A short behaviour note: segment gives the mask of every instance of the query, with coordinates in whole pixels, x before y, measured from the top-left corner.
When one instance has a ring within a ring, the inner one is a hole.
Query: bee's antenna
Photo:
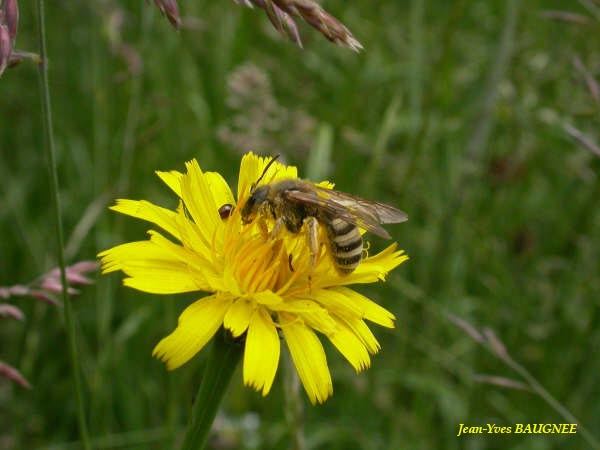
[[[254,183],[253,183],[251,188],[251,192],[253,192],[263,178],[266,174],[271,165],[282,155],[278,154],[274,156],[273,156],[266,166],[265,167],[261,175],[258,180]]]

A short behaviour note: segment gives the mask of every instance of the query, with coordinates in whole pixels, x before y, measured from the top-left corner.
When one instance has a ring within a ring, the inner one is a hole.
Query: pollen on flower
[[[394,243],[379,253],[364,259],[352,273],[345,275],[338,274],[327,246],[321,245],[314,265],[304,232],[294,234],[284,229],[275,239],[269,235],[274,223],[268,216],[245,225],[241,219],[240,206],[248,198],[252,184],[256,182],[270,160],[248,153],[242,159],[236,200],[225,180],[215,172],[203,172],[195,160],[186,164],[186,172],[156,172],[181,201],[175,212],[143,200],[118,200],[112,210],[150,222],[160,230],[151,230],[147,240],[122,244],[100,253],[104,273],[120,270],[126,274],[125,285],[150,293],[206,292],[181,313],[176,329],[158,343],[152,354],[166,363],[168,369],[174,369],[186,363],[210,341],[219,328],[224,327],[235,337],[244,337],[243,383],[266,395],[272,387],[279,363],[281,336],[285,342],[311,403],[322,403],[333,393],[332,382],[320,336],[327,338],[358,372],[371,366],[370,356],[378,352],[380,345],[368,326],[366,321],[390,328],[394,326],[394,314],[346,286],[384,280],[388,273],[408,258]],[[270,166],[262,183],[272,183],[282,179],[297,178],[297,168],[276,162]],[[223,205],[231,205],[225,218],[220,211]],[[326,239],[325,230],[320,229],[321,238]]]

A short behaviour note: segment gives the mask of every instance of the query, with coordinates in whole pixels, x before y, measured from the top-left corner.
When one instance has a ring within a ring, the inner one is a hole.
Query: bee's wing
[[[406,214],[388,205],[372,202],[337,191],[321,188],[315,185],[315,190],[310,192],[295,190],[289,190],[284,193],[287,199],[294,202],[312,205],[328,213],[333,217],[339,218],[384,238],[389,239],[391,235],[379,224],[383,223],[398,223],[407,220]]]
[[[379,224],[400,223],[407,221],[408,217],[406,213],[390,205],[374,201],[368,200],[342,192],[327,189],[315,186],[319,194],[329,198],[353,211],[359,211],[374,218]]]

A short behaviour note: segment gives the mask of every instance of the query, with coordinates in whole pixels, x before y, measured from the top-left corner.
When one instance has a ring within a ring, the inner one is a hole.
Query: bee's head
[[[242,208],[241,213],[242,221],[246,224],[251,223],[255,218],[258,213],[261,206],[267,199],[269,193],[270,187],[269,185],[264,185],[259,187],[252,190],[250,196]]]
[[[250,191],[250,196],[242,209],[241,213],[242,221],[246,224],[250,223],[254,220],[260,209],[260,208],[267,200],[270,190],[270,188],[268,184],[258,187],[258,185],[266,174],[271,166],[280,156],[276,155],[267,163],[257,181],[252,184]]]

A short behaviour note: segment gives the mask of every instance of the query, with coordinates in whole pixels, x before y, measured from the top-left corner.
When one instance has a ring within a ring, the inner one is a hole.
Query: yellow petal
[[[204,260],[211,261],[214,256],[214,252],[212,251],[211,242],[206,240],[204,236],[200,232],[200,228],[195,223],[188,219],[185,212],[181,211],[175,216],[175,221],[180,232],[180,239],[183,245],[202,256]]]
[[[261,291],[263,292],[252,293],[252,297],[258,304],[263,305],[270,307],[275,307],[275,306],[284,302],[282,298],[278,295],[271,291]]]
[[[318,338],[312,330],[292,315],[284,313],[280,313],[280,323],[288,347],[299,376],[310,400],[312,404],[319,403],[323,403],[333,392],[332,382],[326,359],[325,353],[322,345]]]
[[[314,301],[308,299],[297,298],[290,299],[278,304],[269,305],[270,310],[292,313],[303,320],[306,325],[324,334],[334,333],[336,327],[336,323],[332,318],[327,310]]]
[[[186,263],[191,267],[199,271],[203,270],[211,263],[199,254],[188,247],[176,244],[166,238],[156,231],[151,230],[147,233],[150,235],[150,240],[152,243],[168,252],[181,261]]]
[[[98,255],[101,259],[104,273],[121,270],[131,278],[124,279],[124,285],[146,292],[162,294],[168,294],[204,290],[207,286],[201,278],[195,276],[186,263],[177,258],[174,254],[158,246],[152,241],[138,241],[120,245],[107,250]]]
[[[272,159],[272,157],[261,157],[249,152],[243,156],[240,167],[240,171],[238,179],[238,201],[243,200],[249,193],[252,185],[258,181],[267,165]],[[294,166],[287,166],[277,161],[269,166],[269,169],[260,182],[261,185],[284,179],[297,178],[297,168]]]
[[[181,194],[186,207],[190,214],[205,245],[210,248],[212,244],[215,232],[217,226],[222,224],[218,211],[219,206],[217,206],[211,192],[208,182],[197,161],[193,160],[186,163],[187,173],[181,178]]]
[[[168,172],[158,171],[155,172],[168,187],[179,197],[181,197],[181,178],[184,176],[181,172],[173,170]]]
[[[339,318],[339,320],[346,323],[351,331],[358,337],[365,346],[370,354],[374,354],[378,352],[381,348],[379,343],[367,325],[364,321],[360,319],[348,318]]]
[[[326,336],[355,369],[358,372],[368,368],[371,364],[369,353],[361,340],[347,325],[343,320],[338,320],[335,332]]]
[[[368,298],[351,289],[344,287],[338,287],[336,288],[332,288],[331,290],[341,294],[345,297],[347,305],[351,306],[361,311],[360,317],[388,328],[394,328],[394,324],[395,316],[390,312]]]
[[[250,322],[254,309],[248,300],[243,298],[241,298],[234,301],[234,302],[225,315],[223,324],[226,329],[229,329],[234,337],[240,337],[246,330]]]
[[[333,189],[335,186],[335,184],[329,181],[325,180],[315,184],[317,184],[317,186],[327,189]]]
[[[173,211],[158,206],[144,200],[140,201],[124,199],[118,199],[115,205],[109,208],[112,210],[156,224],[176,238],[180,240],[180,235],[176,225],[175,218],[177,214]]]
[[[267,395],[271,389],[278,365],[280,353],[280,345],[278,333],[268,312],[263,308],[257,308],[252,316],[249,326],[246,340],[244,357],[243,372],[244,384],[262,392],[263,396]]]
[[[141,259],[143,263],[146,258],[150,260],[168,258],[175,259],[168,255],[165,251],[149,241],[137,241],[119,245],[103,251],[96,255],[101,259],[102,269],[102,273],[108,273],[122,269],[124,263],[130,260],[136,260]]]
[[[235,201],[233,195],[229,186],[222,176],[216,172],[205,172],[204,175],[206,179],[217,208],[219,208],[224,205],[227,204],[235,205]]]
[[[199,285],[188,273],[175,270],[167,270],[163,268],[152,269],[148,268],[141,270],[128,268],[122,270],[130,276],[122,281],[124,285],[144,292],[158,294],[175,294],[189,292],[200,291]]]
[[[192,304],[180,315],[177,328],[169,335],[161,340],[153,350],[153,356],[166,363],[168,369],[172,370],[184,364],[203,348],[221,326],[226,311],[231,303],[231,298],[214,295],[197,301]]]
[[[313,292],[312,298],[328,310],[339,315],[346,316],[352,316],[362,318],[364,311],[356,302],[348,302],[348,296],[341,292],[335,288],[328,288],[326,289],[320,289]]]
[[[242,158],[238,178],[238,182],[237,197],[238,201],[242,200],[249,193],[251,185],[260,177],[260,171],[259,167],[261,158],[251,152],[248,152]]]
[[[171,253],[178,259],[189,267],[198,286],[198,290],[207,291],[224,291],[223,283],[217,269],[212,262],[201,255],[196,248],[191,249],[187,246],[177,245],[158,233],[152,230],[148,232],[153,243]],[[185,232],[185,227],[179,227],[184,231],[182,234],[182,241],[186,241]]]

